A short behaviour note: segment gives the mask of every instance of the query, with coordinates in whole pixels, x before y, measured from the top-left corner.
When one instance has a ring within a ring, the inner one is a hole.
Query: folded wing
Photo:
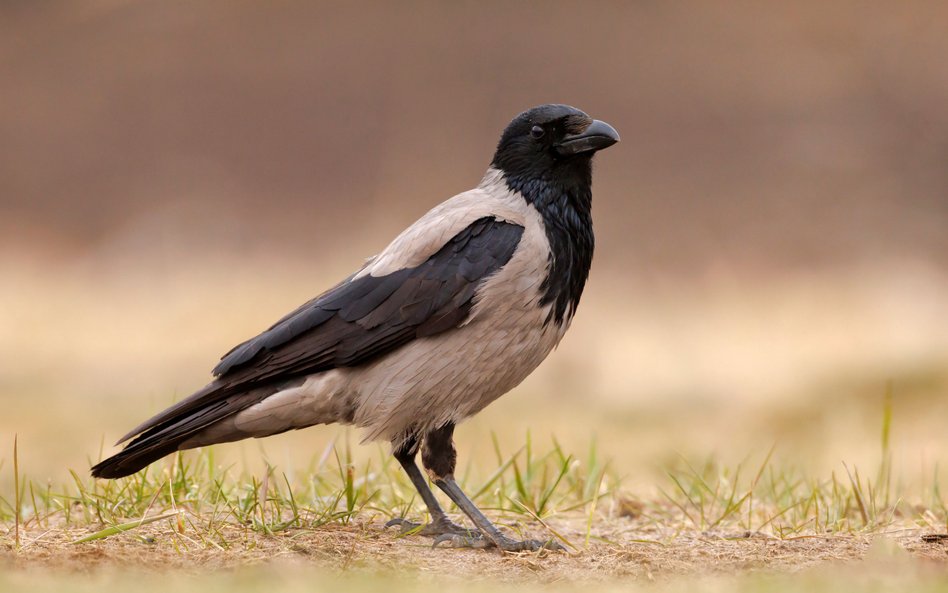
[[[187,427],[190,434],[256,403],[276,390],[273,386],[287,383],[317,372],[367,363],[411,341],[459,327],[468,319],[476,292],[481,283],[510,260],[523,234],[522,226],[488,216],[476,220],[453,237],[420,265],[395,271],[385,276],[353,276],[292,312],[263,333],[239,345],[226,354],[213,371],[217,379],[201,390],[135,428],[121,440],[140,434],[129,446],[154,437],[182,436],[179,427]]]

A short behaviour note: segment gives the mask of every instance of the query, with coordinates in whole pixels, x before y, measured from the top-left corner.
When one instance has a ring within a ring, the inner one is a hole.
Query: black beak
[[[611,125],[599,120],[594,120],[582,133],[565,136],[563,140],[555,146],[557,152],[562,155],[573,155],[581,153],[591,153],[611,146],[620,140],[619,134]]]

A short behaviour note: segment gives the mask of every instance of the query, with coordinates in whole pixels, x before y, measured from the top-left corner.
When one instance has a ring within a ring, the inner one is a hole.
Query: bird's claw
[[[444,534],[435,538],[432,547],[437,547],[442,544],[448,544],[445,547],[482,549],[498,547],[505,552],[535,552],[541,550],[558,551],[566,551],[564,547],[555,540],[540,541],[536,540],[514,540],[503,536],[497,544],[479,534],[472,536],[466,536],[455,534]]]
[[[463,548],[486,549],[494,546],[493,542],[485,538],[479,534],[473,534],[468,536],[457,534],[444,534],[435,538],[432,544],[433,549],[443,544],[450,548]]]
[[[397,517],[392,519],[385,524],[385,528],[398,527],[400,536],[409,535],[419,535],[438,538],[447,536],[470,537],[476,537],[477,533],[471,530],[457,525],[447,519],[435,521],[425,525],[413,522],[401,517]]]
[[[420,530],[422,524],[415,523],[401,517],[396,517],[385,523],[384,528],[387,529],[393,527],[399,527],[399,535],[405,535],[415,530]]]

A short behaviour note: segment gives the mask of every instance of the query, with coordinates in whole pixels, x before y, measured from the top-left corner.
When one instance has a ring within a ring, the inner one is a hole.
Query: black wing
[[[461,325],[469,316],[475,292],[482,282],[508,262],[520,241],[524,228],[489,216],[477,220],[457,234],[425,262],[416,267],[402,269],[382,277],[364,276],[347,280],[298,308],[261,334],[237,346],[224,356],[213,372],[219,378],[206,387],[137,427],[122,440],[143,432],[154,433],[230,398],[230,404],[206,419],[229,415],[259,401],[259,397],[240,398],[236,403],[230,396],[246,392],[273,393],[257,388],[287,382],[318,372],[366,363],[417,338],[434,335]]]
[[[244,384],[287,379],[339,367],[354,366],[367,362],[418,337],[434,335],[459,326],[469,315],[474,294],[481,282],[508,262],[521,238],[524,227],[490,217],[477,220],[460,232],[420,266],[402,269],[380,278],[368,275],[346,281],[301,307],[258,336],[236,347],[224,356],[212,372],[226,383]]]

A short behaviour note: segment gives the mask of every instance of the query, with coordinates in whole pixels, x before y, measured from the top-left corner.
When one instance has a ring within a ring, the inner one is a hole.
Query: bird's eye
[[[539,139],[543,137],[545,133],[544,128],[538,125],[536,125],[531,128],[530,135],[535,139]]]

